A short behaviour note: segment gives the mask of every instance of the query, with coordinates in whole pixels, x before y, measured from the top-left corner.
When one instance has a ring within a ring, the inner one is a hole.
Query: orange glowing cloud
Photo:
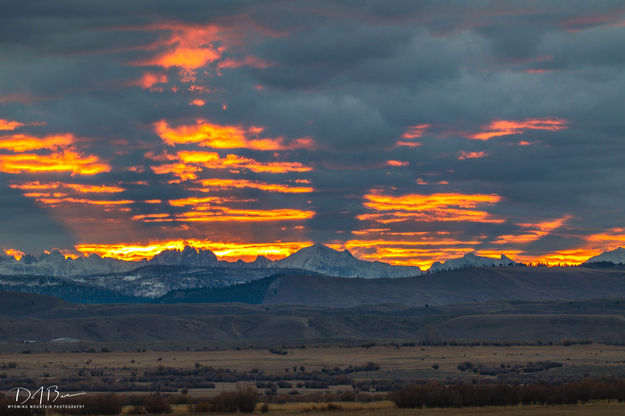
[[[460,151],[457,158],[459,160],[474,159],[488,157],[489,155],[488,153],[484,151],[474,152],[464,151]]]
[[[55,135],[43,137],[42,138],[20,134],[15,134],[10,136],[0,136],[0,148],[14,152],[23,152],[37,150],[54,150],[72,145],[75,139],[73,135],[69,134]]]
[[[230,68],[237,68],[243,66],[247,66],[260,69],[265,69],[275,65],[275,64],[261,59],[257,57],[253,56],[247,56],[242,59],[227,58],[220,61],[217,65],[217,69]]]
[[[162,138],[164,142],[171,146],[194,143],[200,146],[221,149],[247,148],[257,150],[285,150],[301,148],[310,148],[313,144],[310,138],[297,139],[286,145],[283,138],[263,138],[259,136],[265,128],[254,126],[244,128],[240,126],[219,125],[199,118],[194,125],[183,125],[176,127],[172,127],[164,120],[159,121],[154,124],[156,133]]]
[[[25,254],[25,253],[19,250],[15,249],[6,249],[2,251],[4,251],[5,255],[10,256],[16,259],[16,260],[20,260]]]
[[[373,192],[364,196],[365,200],[364,205],[377,213],[359,215],[357,218],[361,220],[369,220],[381,223],[388,223],[412,220],[428,222],[447,221],[463,221],[472,222],[503,223],[503,219],[495,218],[485,211],[472,209],[481,205],[498,203],[501,199],[498,195],[474,194],[442,193],[428,195],[418,194],[412,194],[400,196],[386,195],[374,190]]]
[[[222,69],[246,66],[263,69],[275,65],[254,56],[241,55],[241,45],[240,28],[234,32],[231,27],[212,24],[208,25],[168,22],[133,28],[133,30],[158,31],[160,38],[154,42],[140,48],[152,55],[147,58],[143,58],[130,63],[139,66],[156,66],[166,69],[177,68],[182,82],[193,82],[197,81],[196,73],[200,70],[215,69],[219,76]]]
[[[163,84],[168,82],[168,78],[165,74],[149,72],[145,72],[139,80],[133,81],[127,85],[133,85],[138,86],[144,89],[152,89],[155,85],[159,84]]]
[[[422,143],[413,141],[413,139],[417,138],[422,137],[426,130],[430,127],[430,124],[418,124],[420,125],[409,126],[400,138],[404,139],[396,142],[395,146],[400,147],[417,147],[422,145]]]
[[[176,216],[175,221],[196,222],[262,222],[302,220],[313,218],[315,213],[312,211],[307,211],[291,209],[251,210],[253,209],[234,209],[218,207],[211,207],[210,210],[192,211],[186,212]]]
[[[527,223],[517,224],[521,227],[531,229],[528,232],[516,235],[512,234],[499,236],[492,244],[524,244],[535,241],[550,234],[553,231],[559,228],[567,222],[572,217],[567,215],[561,218],[549,221],[545,221],[537,223]]]
[[[224,198],[215,196],[199,197],[194,196],[180,199],[170,200],[169,203],[172,207],[190,207],[190,210],[175,214],[161,213],[134,216],[131,220],[145,222],[255,222],[300,220],[309,219],[314,216],[314,212],[292,209],[268,209],[264,210],[235,208],[223,205],[227,203],[250,202],[252,200],[239,200],[232,198]]]
[[[312,245],[312,242],[284,242],[262,243],[246,243],[200,240],[190,239],[192,240],[175,240],[154,242],[146,244],[138,243],[112,244],[82,244],[75,246],[76,250],[84,255],[96,254],[102,257],[107,257],[130,261],[137,261],[151,258],[165,250],[182,250],[186,245],[199,249],[213,251],[220,260],[231,261],[239,260],[252,261],[258,256],[264,256],[273,260],[283,258],[302,248]]]
[[[420,125],[416,125],[408,127],[406,131],[400,136],[404,139],[412,139],[422,137],[426,129],[427,130],[430,126],[430,124],[418,124]]]
[[[598,243],[599,246],[603,247],[607,247],[611,249],[617,248],[619,246],[625,246],[625,228],[614,228],[600,233],[592,234],[586,237],[586,241],[593,243]]]
[[[193,99],[189,104],[189,105],[194,106],[203,106],[207,103],[204,100],[200,99]]]
[[[204,204],[208,204],[212,203],[221,204],[227,200],[220,197],[215,196],[213,197],[191,197],[172,200],[169,200],[169,204],[173,206],[179,207],[192,205],[193,206]]]
[[[603,251],[599,249],[580,248],[578,249],[572,249],[556,251],[540,256],[519,256],[519,259],[528,263],[535,264],[542,264],[550,266],[567,265],[577,265],[584,262],[589,258],[599,254]]]
[[[463,241],[450,238],[440,238],[432,237],[432,239],[428,238],[423,241],[396,241],[384,239],[374,240],[352,240],[340,245],[336,248],[347,248],[353,254],[359,258],[370,261],[382,261],[394,265],[413,266],[417,266],[423,270],[428,269],[433,262],[439,260],[462,256],[472,249],[472,245],[480,243],[477,241]]]
[[[253,159],[230,154],[223,158],[216,152],[182,151],[173,156],[166,155],[167,159],[179,162],[160,165],[150,167],[156,174],[172,174],[183,180],[193,180],[197,179],[197,174],[202,168],[213,169],[227,169],[231,170],[246,169],[255,172],[277,173],[300,172],[307,172],[313,169],[305,166],[298,162],[259,162]]]
[[[218,189],[247,188],[257,189],[270,192],[291,193],[307,193],[315,191],[312,187],[296,187],[287,185],[273,184],[262,182],[239,179],[207,179],[201,181],[202,186],[209,189],[200,189],[200,191],[207,192],[211,190]]]
[[[82,193],[117,193],[125,191],[125,189],[121,187],[117,186],[97,185],[70,184],[63,184],[63,186],[70,188],[77,192]]]
[[[245,148],[247,142],[246,135],[247,131],[242,128],[235,126],[223,126],[206,122],[198,119],[195,125],[183,125],[176,128],[171,128],[165,120],[154,123],[156,132],[168,145],[173,146],[180,144],[197,143],[204,147],[223,148]]]
[[[101,162],[97,156],[84,156],[76,151],[68,149],[47,155],[24,153],[13,155],[0,155],[0,172],[17,174],[22,173],[65,172],[71,172],[72,175],[93,175],[104,172],[110,171],[110,166]]]
[[[409,166],[410,163],[406,161],[389,160],[384,163],[388,166],[395,167],[402,167]]]
[[[532,255],[528,253],[520,253],[516,255],[517,260],[532,264],[542,264],[550,266],[567,265],[578,265],[584,262],[590,258],[598,255],[603,252],[625,246],[625,228],[614,228],[585,236],[580,236],[585,241],[577,247],[540,254]],[[542,230],[520,236],[500,236],[501,244],[509,242],[513,244],[518,242],[522,243],[536,239],[536,234],[540,235],[555,229],[564,224],[570,217],[564,217],[564,218],[543,223],[535,224],[526,224],[525,226],[529,227],[542,228]]]
[[[10,185],[11,188],[32,191],[32,190],[47,191],[52,191],[64,188],[68,188],[79,193],[117,193],[125,191],[125,189],[118,186],[96,185],[89,185],[70,183],[56,182],[42,183],[38,181],[15,183]]]
[[[482,126],[480,132],[469,135],[468,138],[476,140],[483,140],[485,141],[497,136],[522,134],[527,130],[537,130],[558,131],[567,128],[567,121],[562,119],[552,118],[545,118],[541,119],[527,119],[519,121],[509,120],[496,120],[485,126]]]
[[[31,194],[31,195],[26,194],[25,196],[30,196],[35,197],[38,202],[48,205],[73,204],[88,205],[114,206],[117,205],[126,205],[134,203],[136,201],[128,200],[95,200],[83,198],[63,197],[46,197],[48,196],[43,197]]]
[[[24,126],[24,124],[16,121],[11,121],[3,119],[0,119],[0,130],[14,130],[19,127]]]
[[[145,66],[159,66],[165,68],[177,67],[189,71],[195,70],[217,60],[221,57],[223,49],[214,45],[221,40],[218,26],[199,26],[176,24],[161,24],[145,27],[145,30],[154,30],[169,31],[168,35],[145,48],[151,50],[159,50],[156,55],[148,59],[135,62],[136,65]]]
[[[101,162],[97,156],[84,156],[73,147],[76,138],[70,134],[63,134],[38,137],[21,134],[16,134],[8,136],[0,136],[0,149],[11,151],[15,154],[0,154],[0,172],[11,173],[68,172],[73,174],[90,175],[110,171],[111,167]],[[48,154],[23,153],[31,151],[48,151]]]
[[[475,246],[481,244],[486,237],[482,236],[463,238],[462,233],[445,231],[432,232],[428,231],[395,231],[391,228],[368,228],[351,232],[359,237],[336,245],[336,249],[347,248],[359,258],[374,261],[381,261],[396,265],[417,266],[423,269],[429,268],[432,262],[449,258],[461,256],[467,252],[473,251]]]
[[[406,147],[417,147],[422,146],[422,143],[416,142],[398,141],[396,142],[396,146],[401,147],[401,146]]]
[[[569,249],[561,250],[533,256],[524,253],[517,256],[518,259],[525,262],[535,264],[543,264],[551,266],[566,265],[578,265],[593,257],[610,250],[625,246],[625,228],[612,228],[599,233],[595,233],[582,237],[585,242],[576,247]],[[556,225],[558,220],[555,220]]]
[[[291,209],[271,209],[265,210],[243,209],[236,209],[208,204],[203,201],[202,198],[190,198],[186,200],[181,200],[169,201],[174,206],[193,205],[193,210],[173,215],[163,213],[140,215],[133,216],[131,220],[152,223],[159,222],[269,222],[282,221],[305,220],[314,217],[314,211],[307,211]]]

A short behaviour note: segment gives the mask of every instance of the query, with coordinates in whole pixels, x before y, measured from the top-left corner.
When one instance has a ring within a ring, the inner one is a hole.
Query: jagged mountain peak
[[[187,244],[182,250],[174,249],[165,250],[154,256],[149,262],[150,264],[163,265],[172,265],[201,266],[209,266],[217,264],[218,260],[215,254],[211,250],[205,249],[198,249]]]
[[[66,259],[64,255],[57,249],[53,249],[52,251],[46,252],[43,253],[39,256],[38,261],[63,261]]]
[[[590,258],[583,263],[587,264],[603,262],[617,264],[625,264],[625,248],[619,247],[614,250],[604,252],[599,255]]]
[[[292,254],[291,256],[296,255],[344,255],[346,252],[352,258],[351,254],[346,250],[342,251],[336,250],[330,247],[320,243],[315,243],[315,244],[303,248]]]
[[[259,255],[255,258],[256,259],[248,264],[253,267],[264,268],[269,267],[272,265],[273,261],[264,256],[260,255]]]
[[[274,262],[275,267],[306,270],[329,275],[348,277],[363,277],[367,278],[382,277],[405,277],[418,275],[422,273],[418,267],[393,266],[382,262],[371,262],[357,259],[347,250],[340,251],[321,244],[316,244],[303,248],[283,259]]]

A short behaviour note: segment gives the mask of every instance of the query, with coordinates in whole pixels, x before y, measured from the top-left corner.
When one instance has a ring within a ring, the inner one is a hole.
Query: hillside
[[[625,300],[594,300],[567,302],[521,302],[517,301],[477,302],[442,306],[410,307],[395,305],[372,305],[349,308],[335,308],[253,305],[236,303],[218,304],[130,304],[84,305],[68,303],[48,296],[0,292],[0,339],[11,349],[10,343],[20,343],[24,340],[39,341],[28,348],[50,348],[50,340],[69,339],[96,342],[137,343],[142,342],[202,342],[208,346],[231,345],[247,345],[251,342],[258,342],[262,345],[281,345],[295,343],[314,343],[349,344],[376,341],[428,342],[463,341],[559,342],[565,339],[592,339],[596,342],[625,342]],[[75,348],[70,345],[60,348]]]
[[[232,301],[258,303],[270,305],[303,305],[327,307],[347,307],[368,304],[389,303],[422,306],[498,300],[566,300],[625,297],[625,271],[616,269],[565,268],[490,267],[455,270],[408,278],[384,279],[348,279],[290,274],[278,275],[256,282],[219,289],[194,289],[172,292],[160,299],[163,303],[180,302],[215,302]]]

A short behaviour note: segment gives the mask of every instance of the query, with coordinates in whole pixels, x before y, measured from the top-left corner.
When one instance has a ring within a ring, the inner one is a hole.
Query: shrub
[[[151,414],[156,414],[171,413],[171,408],[167,400],[163,396],[159,395],[150,395],[145,401],[144,406],[147,412]]]
[[[207,413],[213,411],[214,407],[212,403],[210,402],[206,402],[202,401],[204,402],[199,402],[194,405],[193,407],[193,411],[197,413]]]
[[[116,415],[120,414],[122,410],[124,402],[124,397],[114,394],[96,394],[94,395],[89,395],[76,397],[73,401],[77,404],[84,404],[84,408],[79,410],[80,414]]]
[[[130,409],[128,413],[132,415],[140,415],[146,413],[146,411],[144,407],[139,405],[135,405]]]
[[[400,408],[442,407],[495,406],[500,406],[524,404],[573,404],[579,401],[584,402],[592,400],[609,400],[613,399],[621,401],[625,398],[625,379],[603,378],[588,378],[561,384],[549,384],[541,382],[520,385],[506,384],[502,383],[477,385],[468,383],[447,385],[437,382],[430,382],[426,384],[415,384],[389,394],[390,399]]]
[[[257,390],[250,386],[244,386],[238,385],[236,391],[232,392],[222,392],[213,399],[213,411],[230,412],[237,412],[250,413],[254,411],[258,400]]]

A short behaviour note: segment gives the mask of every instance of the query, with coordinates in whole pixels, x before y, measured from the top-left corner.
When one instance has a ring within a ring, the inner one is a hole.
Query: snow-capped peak
[[[88,257],[79,257],[75,259],[67,258],[58,250],[53,250],[49,252],[45,252],[38,256],[34,256],[29,254],[24,255],[19,261],[12,258],[0,263],[0,274],[5,275],[35,275],[60,277],[86,275],[103,274],[125,272],[139,267],[146,262],[131,262],[119,260],[111,258],[103,258],[97,255],[93,254]]]
[[[283,259],[274,262],[274,266],[280,268],[286,268],[306,270],[334,276],[351,277],[363,277],[367,278],[382,277],[405,277],[418,275],[422,273],[418,267],[394,266],[380,262],[369,262],[355,258],[348,250],[338,251],[326,246],[322,244],[317,244],[303,248],[289,256]]]
[[[589,258],[585,263],[609,262],[615,264],[625,264],[625,248],[620,247],[615,250],[604,252],[599,255]]]
[[[216,265],[218,262],[216,255],[210,250],[197,249],[190,246],[185,246],[183,250],[171,249],[162,251],[151,259],[148,263],[158,265],[180,265],[197,267],[210,266]]]
[[[247,264],[252,267],[263,268],[267,268],[272,266],[273,262],[273,261],[264,256],[260,255],[258,255],[255,259],[255,260]]]

